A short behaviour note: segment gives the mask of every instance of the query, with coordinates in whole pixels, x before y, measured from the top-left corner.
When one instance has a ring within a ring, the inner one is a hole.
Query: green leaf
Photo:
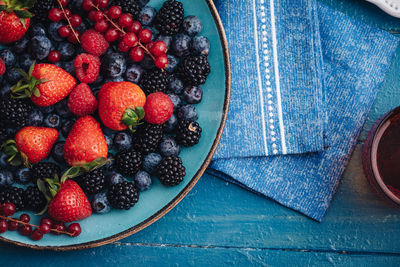
[[[34,6],[37,1],[35,0],[26,0],[24,4],[25,8],[30,9]]]
[[[33,91],[33,95],[37,97],[40,97],[41,95],[40,91],[36,86]]]
[[[139,117],[133,109],[130,108],[126,109],[124,113],[121,122],[128,126],[132,125],[138,121],[139,119]]]
[[[21,19],[31,18],[33,17],[32,13],[27,10],[14,10],[14,13]]]
[[[23,27],[26,28],[26,19],[22,18],[20,18],[20,21]]]
[[[135,110],[136,113],[139,118],[139,120],[143,119],[145,116],[145,112],[143,107],[137,107]]]
[[[75,166],[69,169],[62,175],[61,180],[60,182],[63,183],[68,179],[71,179],[76,177],[82,174],[84,172],[81,169],[81,167]]]
[[[29,159],[27,155],[25,153],[21,152],[19,153],[20,155],[24,165],[26,168],[30,168],[32,167],[29,161]]]
[[[29,69],[28,73],[29,77],[32,77],[32,75],[34,68],[36,64],[36,60],[35,59]]]
[[[24,78],[24,79],[28,79],[28,74],[24,71],[21,69],[17,68],[13,68],[13,70],[15,70],[19,72]]]

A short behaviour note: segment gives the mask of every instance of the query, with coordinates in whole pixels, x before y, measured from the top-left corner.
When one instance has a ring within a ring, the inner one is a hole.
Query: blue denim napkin
[[[302,131],[313,132],[322,125],[323,139],[322,144],[326,144],[326,148],[318,152],[301,154],[272,156],[254,156],[249,152],[237,147],[232,143],[241,142],[240,138],[246,138],[248,150],[252,145],[260,146],[259,139],[248,136],[243,128],[254,127],[257,117],[264,116],[259,109],[252,109],[252,123],[245,122],[242,115],[241,99],[236,91],[244,90],[245,81],[257,80],[257,74],[252,72],[240,72],[241,67],[233,68],[232,103],[226,131],[222,144],[231,144],[236,152],[228,152],[223,148],[219,151],[218,158],[213,161],[208,171],[216,175],[271,198],[316,220],[321,221],[336,190],[347,163],[356,144],[358,136],[398,44],[398,39],[385,32],[353,20],[343,14],[314,1],[310,1],[311,5],[305,8],[306,2],[285,0],[261,0],[241,1],[230,0],[216,2],[229,39],[232,65],[239,64],[248,56],[240,47],[251,47],[253,40],[247,32],[250,27],[248,17],[261,17],[259,6],[264,5],[264,12],[269,13],[273,4],[276,16],[284,15],[288,22],[293,14],[296,23],[290,26],[303,30],[295,35],[295,40],[303,38],[305,44],[314,38],[312,53],[305,53],[297,56],[291,64],[301,69],[294,68],[294,76],[282,77],[281,88],[299,73],[304,76],[301,81],[313,80],[316,87],[311,86],[304,91],[305,97],[315,105],[315,114],[309,116],[305,123],[301,122],[289,129],[283,122],[285,132],[292,128],[298,133],[301,145],[297,146],[296,152],[311,150],[321,147],[321,143],[315,147],[308,146],[306,141],[309,135],[313,141],[316,136]],[[238,31],[248,35],[247,43],[238,46],[235,40]],[[296,104],[286,106],[282,104],[282,116],[284,120],[287,113],[296,112]],[[316,13],[318,25],[313,28],[316,32],[305,30]],[[314,92],[307,95],[309,88],[318,88],[318,84],[322,85],[320,94]],[[243,124],[240,131],[232,120],[241,120]],[[280,59],[289,53],[285,50],[277,50]],[[308,18],[297,15],[309,8]],[[287,41],[284,34],[277,39],[278,43]],[[277,147],[278,154],[284,154],[282,147]],[[276,69],[271,69],[271,76],[276,76]],[[235,15],[236,9],[246,10]],[[244,9],[244,5],[252,5],[253,8]],[[314,81],[315,77],[321,77],[319,83]],[[287,7],[292,11],[278,11]],[[294,144],[287,137],[286,144]],[[264,30],[257,25],[257,32]],[[267,36],[272,37],[271,32],[267,32]],[[317,64],[322,57],[322,65]],[[241,20],[236,18],[241,13]],[[315,69],[315,76],[310,70]],[[312,149],[299,149],[305,147]]]

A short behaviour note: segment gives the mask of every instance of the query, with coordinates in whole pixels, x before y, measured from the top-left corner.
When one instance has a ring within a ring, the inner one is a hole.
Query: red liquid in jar
[[[383,134],[378,145],[377,152],[377,164],[380,176],[381,176],[383,181],[391,192],[399,198],[400,198],[400,115],[394,115],[390,120],[390,124],[386,130]]]

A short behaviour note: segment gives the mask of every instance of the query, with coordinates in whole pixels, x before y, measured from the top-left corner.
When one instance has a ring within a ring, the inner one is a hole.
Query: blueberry
[[[190,36],[194,36],[201,32],[203,27],[201,21],[198,17],[194,16],[188,16],[184,19],[183,24],[183,30]]]
[[[11,165],[8,164],[8,159],[9,157],[4,153],[0,153],[0,167],[5,168]]]
[[[7,83],[6,83],[0,86],[0,97],[3,97],[10,93],[10,89],[11,85]]]
[[[110,78],[106,79],[104,82],[104,84],[110,82],[119,82],[124,81],[123,77],[121,76],[116,76],[118,77]]]
[[[73,9],[77,10],[81,9],[83,1],[84,0],[69,0],[68,2],[71,7],[73,7]]]
[[[104,135],[108,148],[108,150],[111,150],[113,145],[113,138],[107,135]]]
[[[0,50],[0,57],[3,61],[6,66],[6,69],[14,67],[15,63],[16,63],[16,59],[15,55],[11,50],[7,49],[2,49],[4,50]]]
[[[123,176],[120,174],[115,172],[111,172],[111,173],[106,174],[106,178],[107,182],[110,186],[117,184],[124,181]]]
[[[174,138],[170,136],[167,136],[163,138],[160,144],[160,151],[163,156],[178,156],[180,152],[180,147],[177,143]]]
[[[114,144],[118,150],[126,150],[131,148],[132,146],[132,139],[131,135],[125,132],[121,132],[117,134],[116,134],[114,138]]]
[[[168,95],[172,102],[174,106],[174,111],[178,109],[181,105],[181,101],[180,97],[172,93],[168,93],[167,95]]]
[[[67,100],[65,99],[55,104],[55,109],[58,115],[59,115],[64,118],[67,118],[72,116],[73,115],[71,111],[69,109],[67,104]]]
[[[40,35],[44,36],[46,35],[46,31],[44,25],[40,23],[36,23],[32,25],[29,30],[30,37],[32,37]]]
[[[145,55],[145,56],[141,62],[140,66],[144,69],[146,70],[150,70],[155,68],[155,65],[153,60],[149,55]]]
[[[118,134],[118,132],[107,127],[102,126],[104,127],[102,127],[103,131],[103,134],[105,135],[114,136],[117,132]]]
[[[210,42],[207,38],[207,37],[202,36],[198,36],[193,38],[191,48],[193,53],[197,55],[201,55],[208,56],[209,54],[210,46]]]
[[[34,61],[34,57],[31,55],[27,53],[20,55],[18,59],[19,64],[23,70],[28,71],[31,66],[32,65]]]
[[[197,86],[187,86],[184,90],[183,97],[184,95],[184,100],[189,104],[196,104],[201,102],[203,93],[201,88]]]
[[[100,214],[104,214],[110,211],[111,209],[109,201],[108,201],[106,193],[102,192],[95,195],[94,194],[93,200],[91,204],[92,208],[94,212]]]
[[[17,131],[17,130],[18,129],[9,127],[8,129],[7,127],[7,135],[9,136],[13,136],[14,137],[16,135]]]
[[[181,57],[189,55],[190,51],[190,47],[191,39],[188,35],[182,34],[177,34],[173,40],[172,45],[172,50],[177,56]]]
[[[52,47],[51,41],[46,37],[41,35],[36,35],[38,36],[35,36],[31,39],[30,46],[32,54],[38,59],[41,60],[45,59],[48,55]]]
[[[174,93],[176,94],[180,94],[183,90],[184,89],[184,85],[182,81],[178,78],[175,76],[171,76],[169,82],[168,88]]]
[[[13,175],[10,171],[4,170],[0,170],[0,186],[4,186],[11,185],[14,183],[14,179]]]
[[[11,68],[6,70],[5,77],[6,81],[11,84],[15,84],[20,80],[23,78],[23,77],[20,72],[18,72],[17,68],[20,66],[15,66],[15,68]]]
[[[40,111],[45,114],[49,114],[53,112],[54,110],[54,105],[50,105],[52,106],[43,107],[39,107]]]
[[[16,182],[23,184],[29,183],[31,180],[31,176],[30,169],[28,168],[21,168],[23,169],[18,169],[15,174],[15,178]]]
[[[45,127],[54,128],[59,128],[61,123],[61,119],[59,115],[55,114],[50,114],[45,117],[44,122]]]
[[[139,4],[143,7],[147,5],[150,0],[138,0]]]
[[[185,105],[178,109],[177,115],[179,119],[184,120],[194,121],[198,119],[198,115],[196,110],[194,106],[190,104],[186,105]]]
[[[60,59],[63,61],[67,61],[71,60],[75,57],[76,53],[76,50],[74,45],[68,42],[63,42],[59,44],[57,48],[60,53]]]
[[[160,154],[154,153],[150,153],[144,157],[142,166],[145,171],[151,174],[155,174],[158,165],[161,161],[162,160],[162,156]]]
[[[157,39],[160,41],[164,42],[166,45],[168,50],[170,47],[173,39],[172,36],[164,35],[159,35]]]
[[[148,26],[151,25],[154,19],[156,14],[156,10],[152,7],[148,6],[144,6],[146,7],[143,7],[138,17],[139,22],[144,26]]]
[[[126,71],[126,61],[124,57],[124,56],[119,53],[111,53],[113,54],[105,55],[103,58],[101,67],[102,69],[103,74],[108,77],[113,78],[120,76]]]
[[[49,24],[48,32],[50,37],[53,41],[60,42],[64,40],[58,33],[58,29],[62,26],[63,26],[63,23],[59,22],[53,22]]]
[[[39,109],[35,109],[30,113],[29,117],[28,122],[30,126],[40,126],[43,122],[44,115],[43,114]]]
[[[126,70],[125,77],[126,80],[134,83],[138,84],[143,73],[143,70],[139,65],[133,64]]]
[[[169,54],[167,55],[168,59],[168,66],[164,69],[169,73],[174,73],[177,68],[179,63],[179,59],[176,57],[172,55]]]
[[[175,129],[177,125],[178,121],[178,120],[175,114],[172,114],[170,118],[166,121],[164,125],[164,129],[167,133],[171,133],[174,132]]]
[[[27,36],[24,36],[24,37],[18,40],[12,47],[12,51],[15,53],[20,54],[24,52],[28,46],[29,40]]]
[[[64,122],[61,128],[61,132],[64,137],[67,138],[75,122],[74,120],[69,120],[65,122]]]
[[[75,71],[74,62],[72,61],[68,61],[66,62],[62,62],[62,68],[67,72],[72,75],[76,74],[75,73]]]
[[[62,164],[65,163],[63,149],[64,151],[64,146],[65,142],[63,141],[59,141],[53,146],[51,154],[53,159],[57,162]]]
[[[85,32],[89,27],[89,25],[86,20],[83,20],[81,24],[76,28],[77,31],[81,33]]]
[[[144,171],[140,171],[138,172],[137,172],[134,178],[136,188],[141,191],[144,191],[149,189],[152,183],[151,177],[150,177],[149,173],[148,173]]]

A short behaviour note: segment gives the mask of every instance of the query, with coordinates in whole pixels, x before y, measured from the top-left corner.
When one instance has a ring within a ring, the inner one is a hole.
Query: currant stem
[[[40,229],[40,227],[36,225],[24,222],[13,218],[0,215],[0,219],[12,221],[20,224],[28,225],[32,227],[34,227],[38,229]],[[58,230],[54,229],[51,229],[51,231],[59,233],[66,234],[72,237],[73,237],[73,234],[71,233]]]
[[[60,0],[57,0],[58,3],[69,25],[69,26],[71,29],[74,35],[78,42],[79,44],[80,42],[79,38],[74,29],[70,21],[70,20],[66,14],[65,10]]]

